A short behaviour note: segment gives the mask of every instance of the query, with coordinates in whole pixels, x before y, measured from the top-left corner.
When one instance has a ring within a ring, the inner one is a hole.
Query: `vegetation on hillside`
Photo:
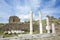
[[[6,24],[0,23],[0,34],[3,34],[4,29],[5,30],[9,31],[10,30],[21,30],[25,31],[25,35],[27,32],[28,34],[30,29],[29,25],[30,21],[25,21],[25,22],[18,24],[8,24],[10,23]],[[35,21],[34,19],[33,22],[33,33],[36,33],[34,34],[39,33],[39,20]],[[55,23],[55,25],[59,25],[60,23],[60,18],[55,18],[52,16],[48,16],[47,14],[47,17],[49,17],[50,22],[49,20],[50,24],[52,23]],[[43,19],[42,21],[44,30],[42,31],[46,32],[45,28],[46,26],[46,19]]]

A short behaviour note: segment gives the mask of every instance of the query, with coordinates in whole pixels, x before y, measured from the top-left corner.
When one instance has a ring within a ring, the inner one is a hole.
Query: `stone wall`
[[[9,23],[20,23],[20,21],[19,17],[15,16],[10,16],[9,19]]]

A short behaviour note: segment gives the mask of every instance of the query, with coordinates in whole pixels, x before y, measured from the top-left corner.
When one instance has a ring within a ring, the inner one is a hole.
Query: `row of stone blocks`
[[[26,39],[19,39],[22,40],[60,40],[60,38],[52,37],[49,37],[45,38],[38,38]]]
[[[54,34],[32,34],[34,35],[28,34],[22,34],[18,37],[14,37],[6,38],[0,38],[0,40],[60,40],[60,36],[58,36]]]
[[[6,38],[0,39],[1,40],[60,40],[60,38],[55,36],[56,37],[52,37],[40,38],[33,38],[29,39],[19,38]]]

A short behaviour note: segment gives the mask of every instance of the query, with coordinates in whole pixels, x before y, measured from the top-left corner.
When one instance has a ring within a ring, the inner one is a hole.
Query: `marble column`
[[[39,13],[39,30],[41,35],[43,33],[42,24],[42,14],[40,10]]]
[[[30,12],[30,34],[33,34],[33,29],[32,26],[33,28],[32,22],[33,18],[33,14],[31,10]]]
[[[50,33],[50,30],[49,19],[50,18],[46,17],[46,21],[47,25],[46,27],[47,33]]]
[[[52,24],[52,33],[56,33],[55,30],[55,26],[53,22]]]

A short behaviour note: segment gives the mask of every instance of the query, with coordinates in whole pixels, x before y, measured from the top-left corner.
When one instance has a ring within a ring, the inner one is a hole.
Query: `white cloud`
[[[39,14],[38,16],[38,11],[40,8],[40,7],[44,8],[42,9],[41,10],[43,14],[43,17],[44,19],[47,14],[50,15],[51,15],[55,13],[60,13],[60,9],[58,8],[54,8],[54,4],[55,5],[57,0],[51,0],[47,2],[46,0],[46,2],[43,0],[24,0],[24,3],[20,1],[20,0],[15,1],[17,0],[14,1],[13,3],[12,1],[13,5],[11,10],[11,6],[6,3],[7,2],[2,1],[2,3],[0,5],[0,9],[1,11],[1,7],[6,7],[4,8],[3,8],[2,12],[0,12],[1,13],[3,14],[0,14],[0,17],[6,18],[9,17],[10,15],[14,15],[19,16],[17,17],[21,18],[22,21],[29,20],[29,13],[32,9],[34,16],[33,18],[36,20],[38,20]],[[23,3],[23,5],[21,4]],[[1,2],[1,1],[0,0],[0,2]],[[2,4],[3,4],[3,5],[2,6]],[[12,14],[10,14],[10,13],[11,13]],[[14,14],[14,13],[15,13],[16,14]],[[37,14],[37,15],[36,16],[36,14]],[[8,19],[6,19],[6,20],[7,20]]]
[[[25,5],[24,6],[18,5],[17,8],[18,12],[17,10],[16,16],[17,14],[22,20],[30,18],[29,17],[29,11],[32,9],[36,10],[36,13],[38,8],[39,10],[39,7],[43,5],[43,7],[43,9],[41,9],[41,10],[43,14],[43,19],[44,19],[46,15],[52,15],[54,13],[60,13],[59,9],[53,8],[51,8],[55,5],[56,1],[57,0],[50,0],[50,1],[46,3],[46,6],[45,4],[44,6],[42,1],[44,0],[29,0],[30,1],[26,0],[25,1]],[[32,17],[36,20],[38,20],[39,15],[36,16],[34,12],[33,15],[34,13],[34,17]],[[38,14],[38,13],[37,12],[37,14]]]
[[[29,12],[33,9],[36,10],[38,6],[39,7],[39,0],[29,0],[29,1],[28,0],[25,0],[25,5],[24,6],[21,6],[21,5],[17,5],[16,9],[18,10],[16,13],[17,16],[19,16],[21,18],[21,20],[24,20],[24,19],[29,19],[29,15],[30,13]],[[34,15],[34,18],[37,19],[36,16]],[[33,13],[34,14],[34,13]]]

